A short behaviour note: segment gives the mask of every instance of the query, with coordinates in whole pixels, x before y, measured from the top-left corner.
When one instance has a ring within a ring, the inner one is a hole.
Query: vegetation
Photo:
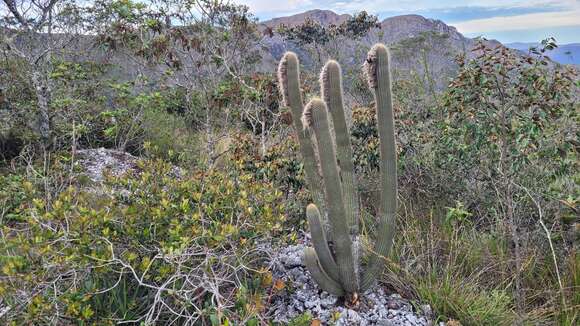
[[[276,31],[286,40],[302,47],[311,53],[316,67],[323,64],[326,58],[333,58],[338,59],[341,55],[343,48],[342,43],[352,40],[357,40],[364,37],[372,30],[380,27],[377,16],[371,15],[365,11],[361,11],[352,17],[347,18],[343,23],[324,25],[310,18],[306,18],[304,23],[294,26],[279,25]]]
[[[193,171],[185,176],[175,172],[170,164],[161,160],[143,160],[137,164],[142,170],[139,176],[109,176],[100,189],[69,186],[50,200],[34,180],[2,180],[10,189],[22,189],[21,195],[11,200],[3,220],[2,291],[8,305],[16,309],[10,313],[12,324],[57,323],[61,320],[114,322],[124,320],[165,323],[176,318],[181,322],[210,318],[224,322],[229,319],[249,321],[256,317],[262,302],[252,297],[272,285],[271,275],[260,268],[265,256],[263,250],[257,247],[257,240],[266,235],[275,236],[282,228],[284,208],[280,192],[270,183],[258,181],[250,174],[234,171]],[[211,303],[217,301],[236,308],[229,312],[216,311]],[[202,309],[182,309],[189,305],[197,306]],[[7,192],[2,199],[8,201]],[[174,311],[181,311],[178,317]]]
[[[358,67],[379,33],[375,17],[362,13],[335,28],[319,25],[322,35],[310,33],[312,22],[272,32],[304,58],[302,67],[290,54],[285,57],[287,79],[278,83],[267,47],[269,37],[246,7],[215,0],[157,0],[144,2],[128,0],[71,1],[67,0],[5,1],[0,2],[0,241],[0,325],[99,325],[118,324],[268,325],[274,322],[268,307],[274,297],[292,292],[294,286],[272,274],[270,258],[280,247],[305,241],[304,232],[311,232],[315,249],[306,256],[312,272],[325,270],[327,280],[340,281],[337,292],[359,293],[375,278],[381,286],[421,305],[430,303],[436,320],[465,325],[576,325],[580,317],[580,269],[578,203],[580,196],[579,136],[580,86],[577,68],[552,63],[543,49],[556,46],[551,38],[526,55],[481,39],[456,57],[452,80],[443,90],[434,58],[442,54],[436,43],[452,44],[450,38],[426,33],[390,45],[393,80],[372,83],[370,92]],[[318,68],[330,57],[336,59],[323,69],[322,99],[311,102],[313,128],[302,129],[303,101],[318,93]],[[344,248],[327,242],[357,234],[351,244],[372,259],[344,259]],[[332,190],[351,189],[325,199],[323,184],[316,181],[319,160]],[[118,166],[102,162],[103,174],[90,163],[100,151],[118,157]],[[308,312],[295,316],[292,325],[316,325],[316,316]],[[394,127],[385,131],[382,117],[391,101]],[[369,64],[387,77],[380,52]],[[359,267],[362,282],[349,285],[344,281]],[[385,133],[394,133],[394,144],[385,148]],[[295,38],[329,36],[326,43]],[[327,211],[333,230],[324,229]],[[320,287],[333,291],[318,275]],[[386,153],[397,154],[392,160],[384,160]],[[356,50],[345,52],[343,43]]]

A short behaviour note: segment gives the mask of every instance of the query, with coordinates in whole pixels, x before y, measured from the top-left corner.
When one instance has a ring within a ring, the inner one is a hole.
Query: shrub
[[[280,193],[269,182],[257,180],[248,173],[197,170],[187,175],[181,175],[169,164],[160,160],[139,161],[139,172],[118,177],[109,176],[102,188],[85,189],[70,187],[50,200],[26,178],[20,180],[25,196],[15,214],[3,227],[0,251],[2,269],[0,273],[0,292],[10,310],[4,317],[6,322],[17,324],[33,322],[38,324],[71,321],[78,323],[112,323],[123,320],[164,323],[170,320],[247,321],[262,309],[260,289],[268,285],[267,271],[258,269],[268,254],[257,244],[279,232],[284,219]],[[247,303],[238,307],[235,303],[241,300]]]
[[[401,135],[420,145],[411,149],[418,150],[419,166],[429,182],[416,184],[414,190],[422,196],[402,198],[404,208],[399,218],[402,236],[395,247],[396,255],[403,266],[391,265],[397,276],[385,276],[404,292],[410,292],[431,303],[442,318],[455,318],[466,324],[494,324],[503,319],[515,322],[575,324],[579,315],[573,311],[577,304],[577,269],[575,245],[577,241],[570,216],[577,214],[578,178],[577,102],[578,86],[575,73],[566,67],[554,66],[544,57],[522,57],[501,46],[492,49],[482,41],[475,47],[475,57],[468,61],[460,59],[460,71],[440,100],[439,105],[426,116],[419,129],[406,131]],[[408,151],[403,153],[407,165],[410,157]],[[487,296],[489,302],[482,304]]]

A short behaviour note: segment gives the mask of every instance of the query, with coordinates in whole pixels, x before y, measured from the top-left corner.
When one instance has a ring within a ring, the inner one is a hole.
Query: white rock
[[[302,313],[308,312],[315,318],[319,319],[323,325],[364,326],[425,325],[430,318],[414,313],[410,303],[397,294],[387,295],[381,287],[374,287],[361,296],[361,304],[357,310],[349,309],[339,305],[336,297],[320,290],[302,263],[302,255],[305,245],[296,245],[279,250],[271,263],[271,268],[276,279],[283,279],[288,285],[292,285],[293,289],[273,297],[269,311],[275,322],[285,324]],[[333,319],[339,316],[336,321]]]

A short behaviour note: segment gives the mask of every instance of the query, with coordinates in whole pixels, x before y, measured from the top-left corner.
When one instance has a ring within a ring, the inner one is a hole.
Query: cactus
[[[354,244],[358,239],[358,221],[361,216],[357,191],[350,136],[345,118],[340,65],[335,61],[328,61],[321,72],[320,82],[322,99],[314,98],[307,105],[303,106],[299,77],[299,63],[295,53],[287,52],[279,63],[278,75],[284,105],[291,108],[294,126],[297,133],[304,164],[308,186],[312,194],[314,203],[307,206],[306,213],[314,248],[307,248],[304,253],[304,262],[312,276],[321,288],[336,296],[346,296],[353,303],[359,295],[372,285],[381,271],[384,259],[389,253],[393,241],[397,200],[396,157],[388,49],[383,45],[378,43],[369,52],[365,65],[369,86],[374,93],[380,142],[380,182],[381,190],[376,241],[367,263],[361,267],[358,255],[358,249]],[[335,135],[331,135],[331,120]]]

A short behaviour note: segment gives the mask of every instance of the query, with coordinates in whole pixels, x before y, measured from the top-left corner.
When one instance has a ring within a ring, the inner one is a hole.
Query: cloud
[[[493,32],[511,30],[519,30],[536,29],[552,27],[580,26],[580,9],[570,10],[571,11],[555,12],[535,13],[504,17],[496,17],[480,19],[470,20],[453,24],[460,32],[465,33]]]
[[[461,1],[451,0],[234,0],[235,2],[248,5],[259,16],[265,14],[284,14],[292,12],[299,12],[314,9],[328,9],[333,10],[339,13],[351,13],[364,10],[374,13],[388,12],[407,13],[412,12],[436,10],[441,11],[472,7],[478,8],[499,9],[525,10],[527,8],[534,8],[537,10],[556,7],[567,8],[578,4],[578,0],[465,0]]]
[[[248,5],[252,11],[258,14],[264,13],[285,12],[289,12],[301,9],[302,8],[310,8],[313,4],[313,0],[249,0],[245,1],[241,0],[239,1],[233,1],[237,3]]]
[[[447,23],[453,23],[479,19],[507,16],[514,16],[533,13],[558,12],[566,9],[559,6],[525,7],[493,7],[471,6],[469,7],[460,7],[420,10],[409,12],[408,13],[418,14],[426,17],[439,19]],[[382,17],[388,17],[400,14],[400,12],[385,11],[378,14]]]

